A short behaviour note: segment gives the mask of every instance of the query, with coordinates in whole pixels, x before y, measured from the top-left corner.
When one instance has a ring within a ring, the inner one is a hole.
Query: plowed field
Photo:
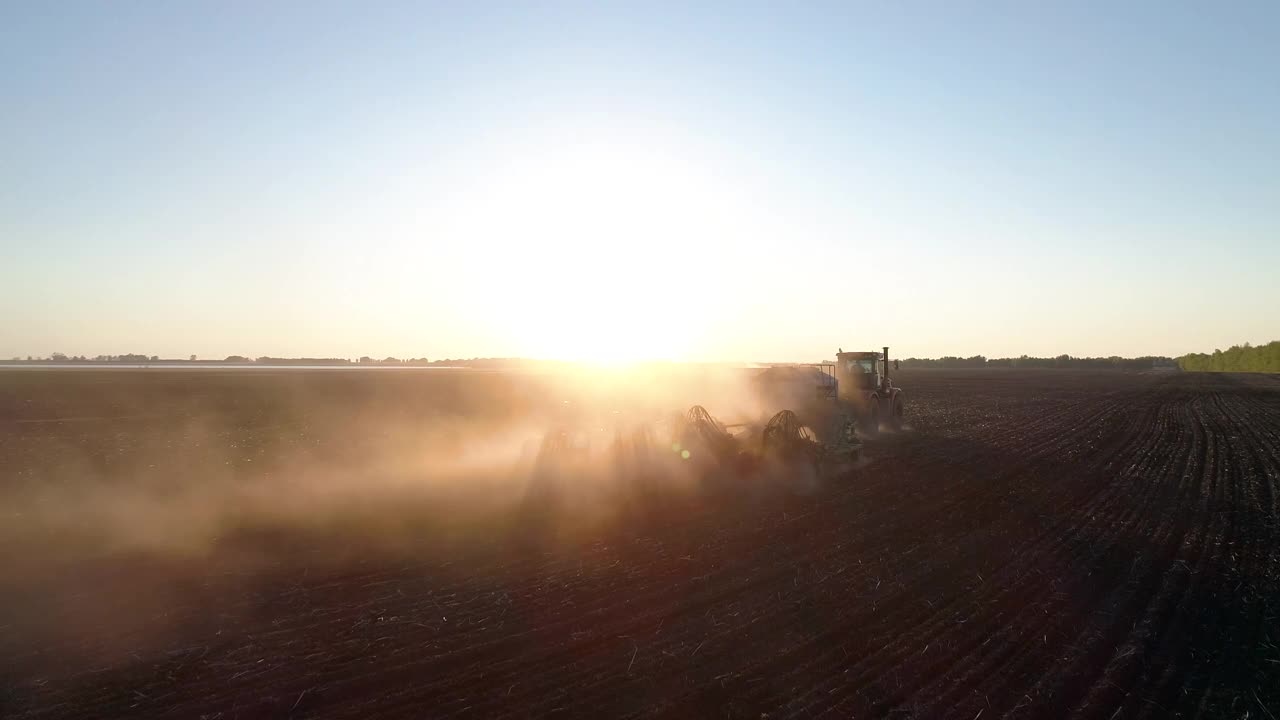
[[[8,718],[731,717],[1050,717],[1055,718],[1280,717],[1280,376],[938,370],[899,375],[909,397],[907,431],[871,441],[868,465],[806,491],[690,495],[640,508],[555,543],[493,525],[444,535],[400,521],[394,543],[370,541],[353,525],[216,529],[199,546],[160,553],[157,544],[121,549],[49,540],[76,533],[29,530],[23,522],[76,492],[75,472],[95,474],[95,518],[106,514],[139,457],[168,457],[167,482],[181,486],[184,468],[212,464],[212,449],[157,434],[181,408],[215,408],[236,421],[206,426],[205,441],[245,448],[245,457],[267,464],[285,436],[308,443],[301,419],[272,415],[273,395],[230,373],[170,373],[141,391],[152,404],[131,410],[126,399],[105,407],[93,387],[144,382],[100,373],[5,373],[0,381],[0,478],[23,502],[7,506],[6,573],[0,593],[0,715]],[[387,384],[379,400],[389,407],[416,376],[375,373],[308,382]],[[457,407],[488,390],[439,390]],[[162,510],[172,488],[151,481],[147,494]],[[263,375],[251,381],[295,388],[299,381]],[[381,505],[351,509],[375,526]],[[348,391],[333,389],[325,397],[336,407]],[[156,533],[173,532],[160,516]],[[350,446],[367,441],[353,429]]]

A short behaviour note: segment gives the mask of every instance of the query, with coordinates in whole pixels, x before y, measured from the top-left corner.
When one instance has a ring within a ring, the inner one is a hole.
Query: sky
[[[845,349],[892,346],[894,356],[1176,355],[1280,337],[1280,3],[519,3],[135,2],[0,4],[0,356],[145,353],[169,357],[280,356],[815,361]]]

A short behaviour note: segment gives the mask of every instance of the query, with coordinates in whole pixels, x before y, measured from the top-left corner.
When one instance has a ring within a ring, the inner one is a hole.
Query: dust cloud
[[[788,399],[758,393],[751,369],[718,367],[658,366],[614,370],[563,368],[553,372],[317,371],[237,371],[51,372],[11,376],[0,390],[0,567],[0,605],[6,608],[9,633],[0,637],[0,647],[45,648],[37,659],[49,673],[83,671],[135,658],[140,651],[169,652],[191,634],[215,636],[239,614],[255,611],[234,598],[272,597],[303,575],[340,577],[377,563],[453,565],[468,557],[499,558],[510,552],[571,550],[600,533],[637,533],[645,524],[667,526],[703,506],[766,499],[775,492],[810,493],[820,484],[811,468],[765,465],[749,471],[695,438],[678,442],[683,412],[698,403],[737,434],[760,423]]]
[[[777,408],[762,399],[745,368],[654,366],[621,370],[573,368],[554,372],[364,373],[168,373],[156,378],[122,375],[70,391],[54,386],[33,389],[29,404],[16,413],[11,477],[0,493],[6,512],[3,534],[10,548],[37,542],[45,551],[142,552],[196,557],[239,536],[293,531],[342,534],[365,543],[388,546],[492,536],[522,511],[555,515],[548,526],[563,534],[616,521],[656,495],[688,495],[704,491],[705,457],[684,458],[671,445],[679,414],[698,403],[726,424],[758,423]],[[547,451],[548,436],[563,434],[561,453]],[[85,378],[67,374],[44,381],[85,384]]]

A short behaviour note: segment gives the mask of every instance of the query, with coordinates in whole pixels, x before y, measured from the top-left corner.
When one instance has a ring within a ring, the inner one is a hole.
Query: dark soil
[[[190,500],[185,483],[270,483],[297,453],[338,468],[372,456],[384,446],[386,423],[446,415],[526,416],[549,399],[514,377],[491,374],[121,371],[0,372],[0,481],[8,499],[0,586],[0,716],[8,718],[777,717],[1280,717],[1280,377],[1260,375],[1038,371],[904,372],[908,431],[884,435],[867,444],[870,463],[812,489],[654,497],[569,535],[554,533],[574,520],[556,515],[517,528],[491,518],[462,532],[439,522],[460,508],[408,492],[348,508],[351,518],[329,507],[322,522],[214,524],[198,541],[120,546],[94,527],[53,529],[31,519],[80,494],[102,499],[84,519],[110,514],[110,498],[138,487],[165,509],[169,497],[187,498],[168,520],[182,521]],[[183,535],[157,519],[158,534]]]

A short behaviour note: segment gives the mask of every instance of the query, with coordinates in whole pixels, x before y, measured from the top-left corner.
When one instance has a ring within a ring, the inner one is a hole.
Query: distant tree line
[[[1230,347],[1226,352],[1216,348],[1212,354],[1200,353],[1191,353],[1178,358],[1177,362],[1179,367],[1186,371],[1219,372],[1257,372],[1280,373],[1280,341],[1273,341],[1267,344],[1254,347],[1247,343]]]
[[[959,368],[980,368],[986,366],[987,360],[984,356],[979,355],[967,358],[952,356],[946,356],[938,358],[909,358],[898,361],[901,368],[911,369],[944,368],[948,369]]]
[[[1256,347],[1248,345],[1234,346],[1227,351],[1215,350],[1213,354],[1193,353],[1175,359],[1159,356],[1146,356],[1135,358],[1111,357],[1076,357],[1065,355],[1043,358],[1024,355],[1016,358],[989,358],[979,355],[969,357],[945,356],[938,358],[908,358],[895,361],[900,367],[909,369],[1014,368],[1056,368],[1141,370],[1176,366],[1188,371],[1280,372],[1280,340]],[[281,357],[232,355],[222,360],[198,360],[195,354],[186,359],[162,359],[155,355],[133,354],[85,356],[69,356],[63,353],[53,353],[48,357],[16,357],[0,363],[115,363],[138,364],[158,363],[179,365],[189,363],[318,366],[435,366],[498,369],[536,365],[558,365],[557,361],[542,361],[517,358],[453,358],[431,361],[424,357],[403,359],[388,357],[379,360],[365,355],[356,360],[344,358],[285,358]]]
[[[432,366],[459,367],[482,369],[499,369],[532,366],[550,366],[564,364],[559,361],[526,359],[520,358],[476,358],[460,359],[444,359],[431,362]]]
[[[229,356],[225,362],[252,363],[267,365],[332,366],[350,365],[357,364],[362,365],[389,366],[424,366],[432,364],[427,358],[415,358],[403,360],[389,356],[381,361],[368,356],[363,356],[356,361],[345,358],[313,358],[309,357],[293,358],[262,356],[252,360],[242,356]]]
[[[228,358],[228,362],[251,362],[266,365],[347,365],[352,363],[349,359],[341,358],[313,358],[309,357],[291,358],[261,356],[251,361],[247,359],[234,361],[230,358],[239,356],[232,356]]]
[[[69,356],[60,352],[54,352],[48,357],[35,357],[28,355],[25,360],[20,357],[13,357],[10,362],[45,363],[63,364],[72,363],[96,363],[113,362],[139,364],[160,361],[159,357],[155,355],[135,354],[109,355],[98,355],[91,358],[83,355]]]
[[[1173,358],[1154,356],[1146,356],[1135,358],[1125,358],[1117,356],[1103,357],[1075,357],[1065,354],[1054,357],[1041,358],[1024,355],[1016,358],[987,358],[978,354],[967,358],[950,356],[933,359],[909,358],[900,361],[900,367],[911,369],[1008,368],[1021,369],[1032,368],[1147,370],[1159,367],[1174,367]]]
[[[345,358],[289,358],[265,356],[254,358],[242,355],[231,355],[222,360],[200,360],[194,354],[185,359],[163,359],[156,355],[134,354],[83,356],[70,356],[56,351],[47,357],[16,356],[9,360],[0,360],[0,363],[61,364],[87,363],[92,364],[114,363],[137,364],[164,364],[181,365],[191,363],[214,364],[256,364],[265,365],[312,366],[368,365],[423,366],[449,364],[441,361],[430,361],[426,358],[397,359],[393,357],[377,360],[367,356],[355,361]]]

